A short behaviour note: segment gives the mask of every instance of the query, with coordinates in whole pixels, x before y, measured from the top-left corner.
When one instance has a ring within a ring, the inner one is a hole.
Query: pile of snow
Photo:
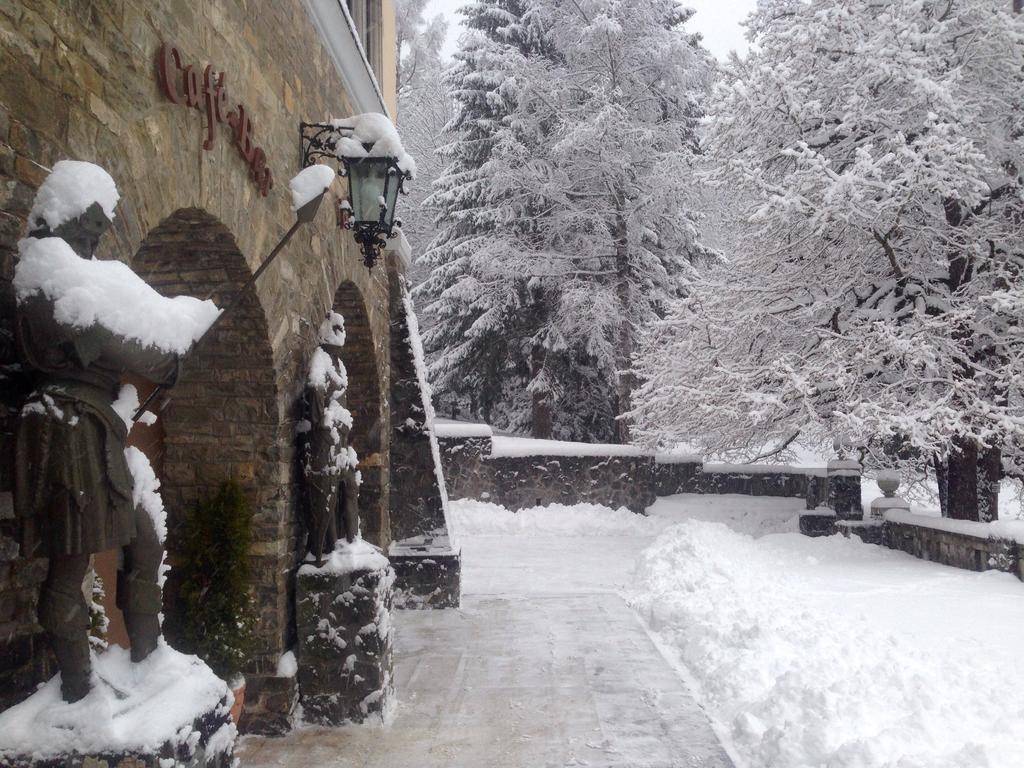
[[[778,473],[789,474],[800,474],[824,477],[827,476],[827,470],[825,466],[809,467],[789,464],[785,465],[765,464],[741,464],[704,462],[702,468],[703,472],[711,474],[774,474]]]
[[[104,261],[80,258],[63,239],[51,237],[42,239],[28,238],[19,241],[19,256],[13,281],[18,303],[40,294],[54,302],[54,318],[62,324],[84,329],[99,325],[118,335],[167,352],[183,354],[204,334],[217,317],[220,311],[212,301],[183,296],[171,298],[161,296],[125,264],[118,261]]]
[[[639,456],[650,455],[643,448],[631,445],[567,442],[520,437],[502,436],[493,436],[491,457],[557,456],[600,457],[625,456]]]
[[[753,539],[718,524],[690,520],[668,530],[644,553],[638,565],[639,594],[631,601],[695,684],[696,694],[744,762],[752,768],[993,768],[1019,765],[1024,749],[1024,672],[1019,662],[1019,649],[1024,646],[1024,588],[1012,575],[960,571],[917,560],[906,555],[838,537],[812,539],[789,533]]]
[[[334,550],[325,558],[322,566],[318,567],[313,562],[306,562],[299,569],[299,575],[333,574],[333,575],[350,573],[361,570],[383,570],[390,567],[390,563],[380,549],[358,537],[354,542],[350,543],[343,539],[339,540]]]
[[[341,137],[336,144],[335,150],[339,156],[351,158],[376,157],[392,157],[396,159],[399,168],[409,176],[414,178],[416,171],[416,163],[403,147],[399,134],[391,120],[385,115],[377,113],[365,113],[348,118],[330,120],[332,127],[353,131],[350,135]]]
[[[334,170],[325,164],[315,164],[305,168],[293,177],[288,184],[292,196],[293,210],[297,211],[312,200],[326,191],[334,181],[336,174]]]
[[[41,219],[52,229],[78,217],[98,201],[108,219],[113,220],[119,196],[114,180],[104,169],[92,163],[62,159],[54,165],[52,170],[37,191],[29,217],[30,227],[35,227]]]
[[[294,651],[290,650],[280,655],[276,670],[276,676],[282,678],[294,678],[297,674],[298,668],[297,659]]]
[[[166,743],[193,745],[200,735],[192,730],[194,719],[215,710],[226,711],[232,700],[228,687],[198,657],[182,654],[172,649],[161,640],[156,650],[143,662],[131,663],[129,651],[115,646],[94,657],[93,688],[85,698],[72,704],[64,703],[60,693],[60,675],[56,676],[42,686],[28,699],[0,714],[0,757],[30,754],[41,761],[74,751],[80,754],[118,753],[132,751],[153,753]],[[229,748],[236,736],[235,726],[229,720],[212,736],[208,754]]]
[[[553,504],[512,511],[501,505],[478,500],[463,499],[451,502],[450,508],[453,518],[461,533],[470,536],[567,536],[571,537],[592,536],[654,536],[669,525],[671,521],[638,515],[623,507],[617,509],[595,504],[581,504],[571,505]]]

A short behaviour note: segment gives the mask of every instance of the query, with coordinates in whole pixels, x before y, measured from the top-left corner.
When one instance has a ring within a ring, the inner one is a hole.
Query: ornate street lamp
[[[398,194],[404,190],[405,181],[413,179],[414,165],[402,147],[392,124],[385,116],[373,114],[325,123],[301,123],[303,168],[324,159],[333,160],[340,175],[348,178],[349,194],[338,206],[337,219],[340,228],[351,230],[363,256],[365,265],[371,270],[388,240],[396,235],[395,226],[402,223],[395,218]]]

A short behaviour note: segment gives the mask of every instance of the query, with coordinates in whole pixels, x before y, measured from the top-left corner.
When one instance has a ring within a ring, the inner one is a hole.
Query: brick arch
[[[260,623],[257,629],[257,654],[275,655],[288,630],[281,621],[286,612],[285,574],[292,562],[279,543],[288,536],[287,491],[288,455],[282,444],[283,427],[278,416],[276,374],[265,314],[253,287],[247,288],[239,304],[184,362],[179,380],[161,411],[157,432],[141,429],[136,439],[152,458],[161,480],[163,497],[168,513],[168,559],[172,567],[165,593],[168,638],[174,642],[177,625],[174,607],[176,546],[187,512],[200,497],[214,493],[223,481],[238,480],[254,507],[255,517],[252,564]],[[233,301],[252,273],[230,230],[215,217],[198,208],[184,208],[171,214],[145,236],[132,262],[133,269],[163,295],[211,296],[221,307]]]
[[[362,479],[359,496],[361,532],[367,540],[386,548],[390,542],[390,527],[387,492],[388,481],[387,432],[384,419],[386,400],[369,315],[361,292],[353,282],[345,281],[336,289],[332,309],[344,317],[347,339],[341,355],[349,376],[347,404],[354,417],[350,440],[360,459],[359,469]]]

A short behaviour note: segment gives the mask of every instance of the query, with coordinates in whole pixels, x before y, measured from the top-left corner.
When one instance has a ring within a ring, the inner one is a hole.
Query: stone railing
[[[587,502],[614,507],[623,506],[642,515],[658,496],[687,493],[793,497],[805,499],[807,509],[822,508],[837,496],[827,468],[800,468],[766,465],[732,465],[704,463],[700,457],[689,455],[656,455],[633,446],[572,443],[494,436],[487,425],[438,423],[436,428],[450,497],[488,500],[514,509],[555,503],[572,504]],[[859,517],[859,470],[855,478],[844,477],[845,485],[854,487]]]
[[[912,513],[910,503],[896,495],[900,482],[897,474],[890,472],[880,472],[877,483],[885,495],[873,500],[868,520],[849,520],[836,522],[836,529],[848,538],[856,536],[866,542],[901,551],[923,560],[972,571],[996,570],[1013,574],[1024,581],[1024,521],[1002,520],[991,522],[979,522]]]

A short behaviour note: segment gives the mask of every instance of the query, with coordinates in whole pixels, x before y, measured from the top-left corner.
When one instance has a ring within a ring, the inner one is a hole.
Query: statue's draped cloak
[[[119,336],[97,324],[83,329],[56,322],[53,302],[38,295],[19,302],[16,329],[20,356],[36,380],[36,388],[23,408],[18,422],[15,475],[15,502],[17,514],[27,522],[23,544],[25,554],[39,556],[87,554],[127,545],[136,535],[131,476],[124,455],[127,432],[125,421],[111,408],[125,374],[131,372],[155,382],[174,383],[179,359],[173,354]]]

